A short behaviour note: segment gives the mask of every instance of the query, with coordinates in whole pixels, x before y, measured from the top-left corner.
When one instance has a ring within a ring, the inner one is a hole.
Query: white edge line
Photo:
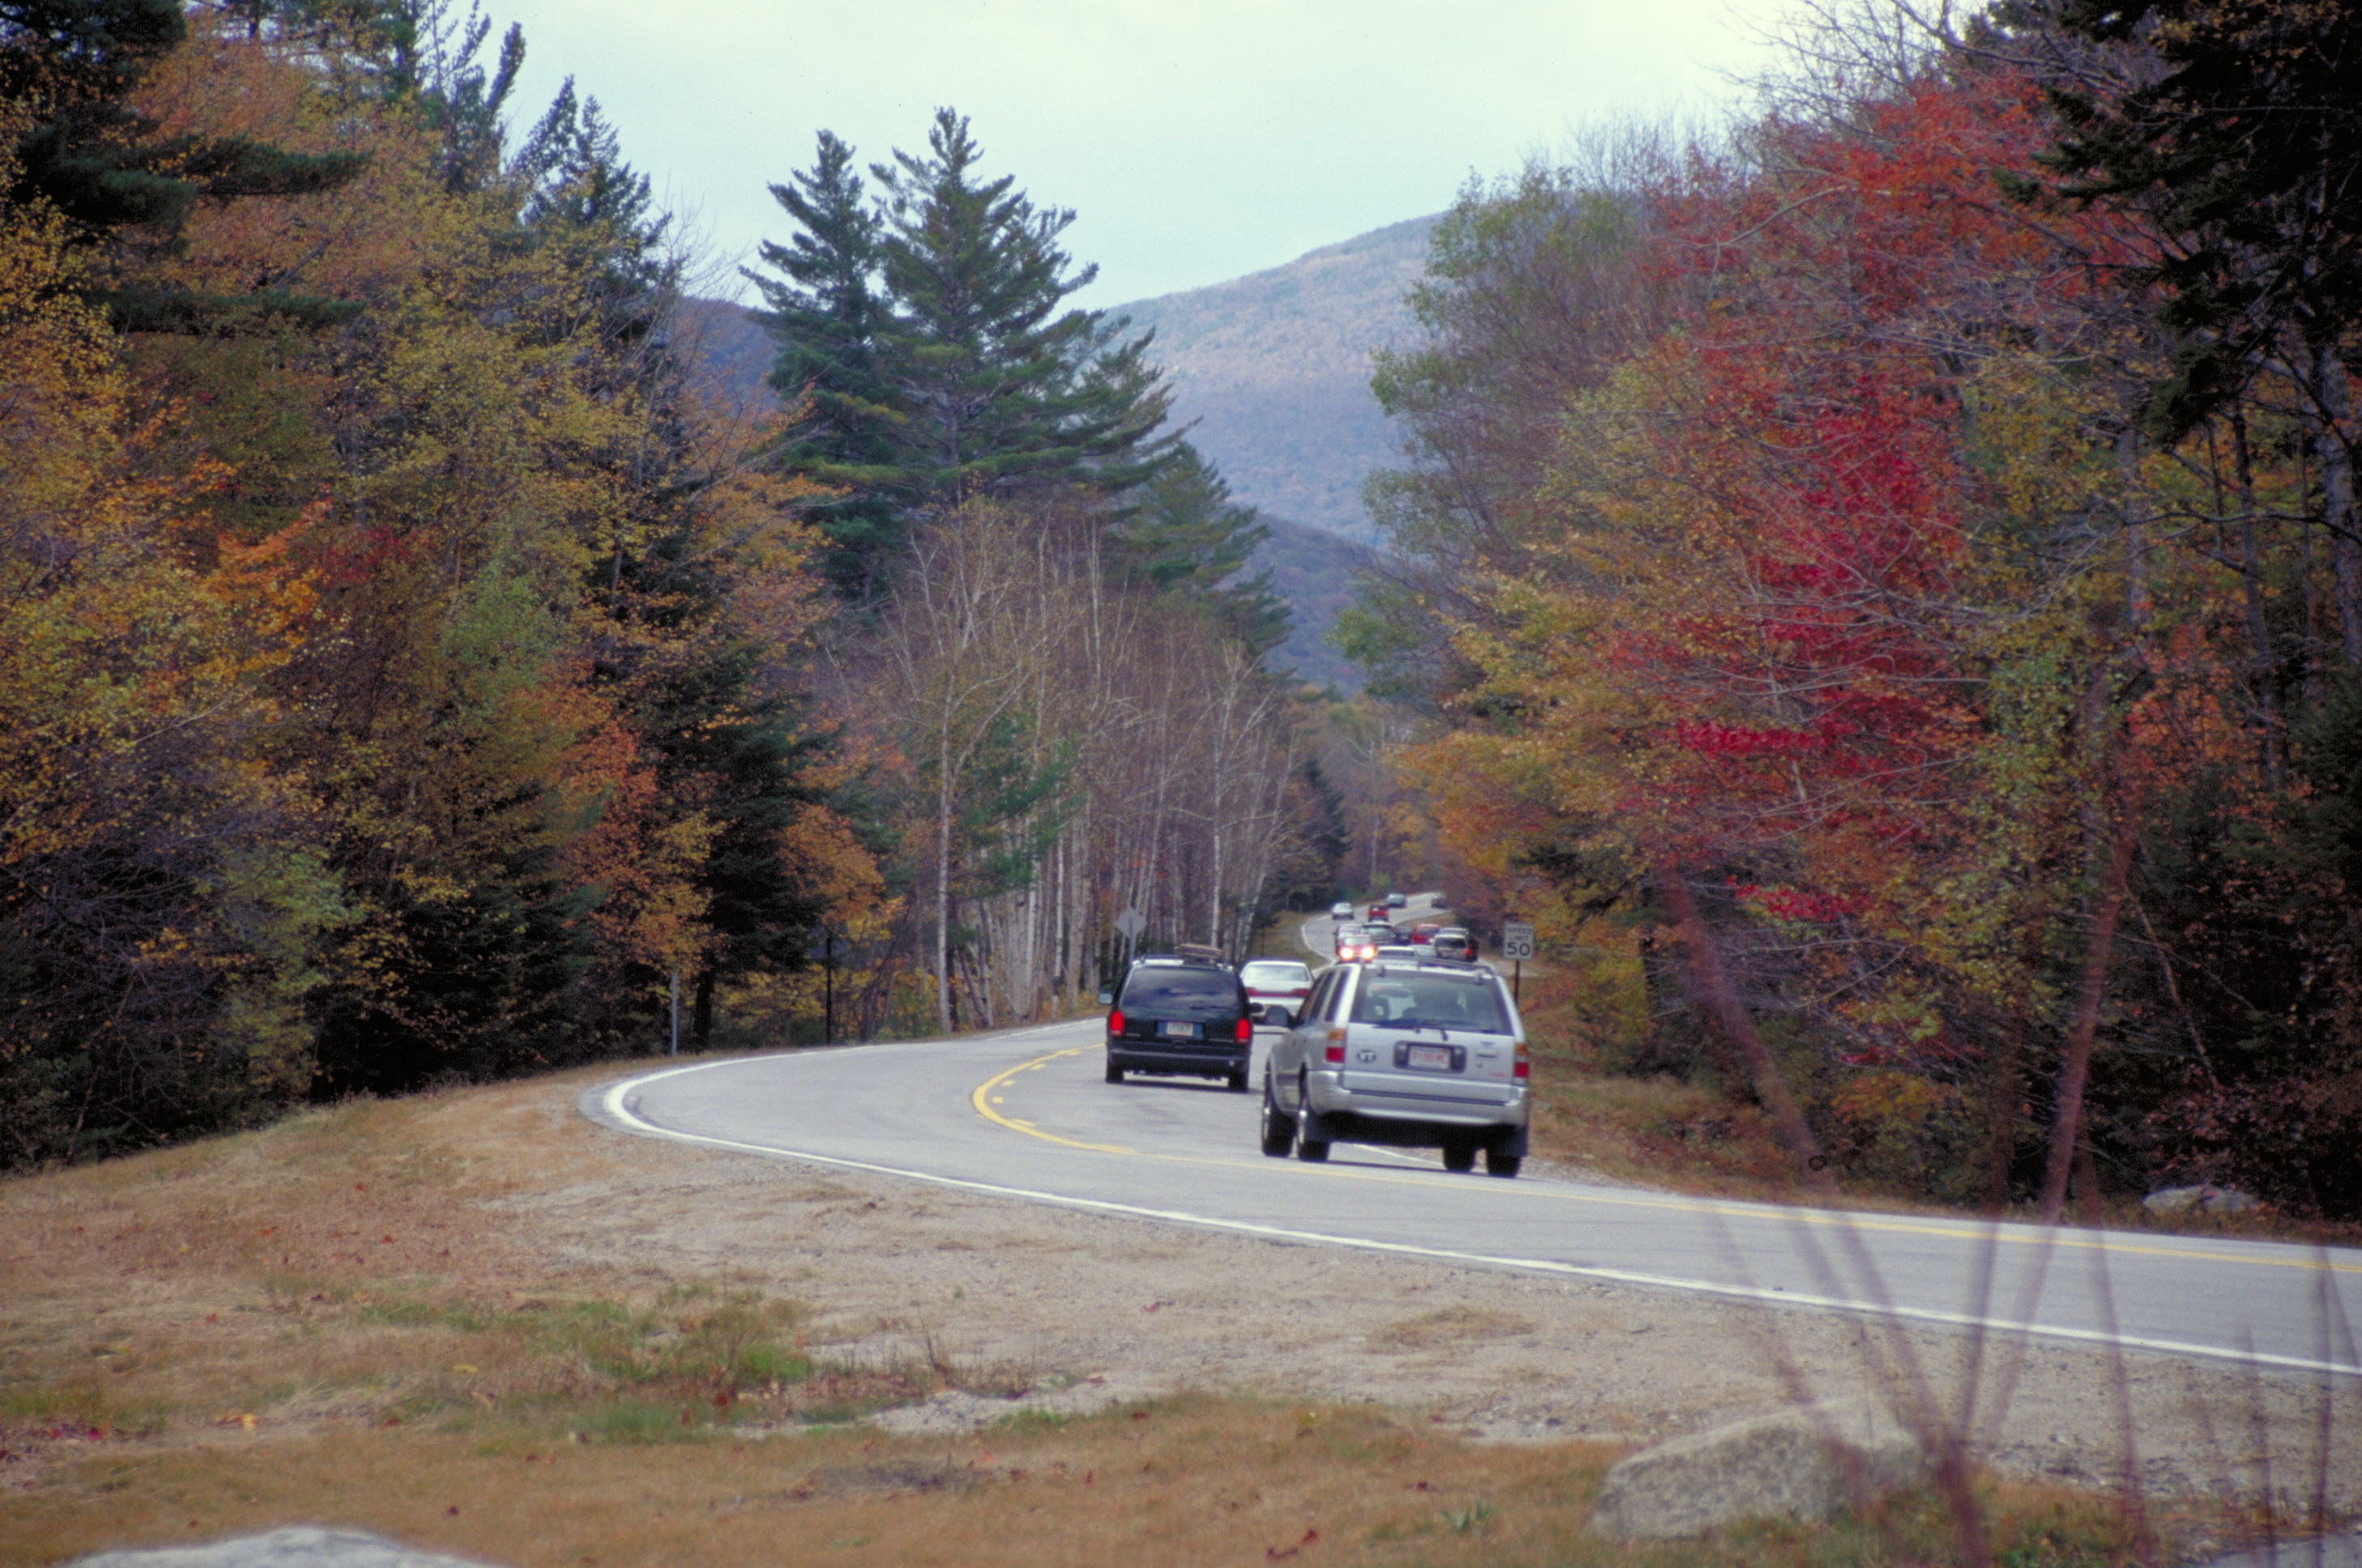
[[[1044,1205],[1178,1223],[1281,1241],[1446,1262],[1518,1270],[1784,1307],[1799,1307],[1946,1327],[2018,1334],[2096,1347],[2121,1348],[2286,1371],[2362,1378],[2362,1365],[2322,1361],[1936,1310],[1537,1259],[1479,1253],[1293,1229],[988,1183],[798,1150],[674,1131],[641,1119],[626,1101],[642,1086],[709,1067],[736,1065],[736,1060],[701,1063],[640,1075],[595,1092],[600,1114],[590,1118],[638,1135],[775,1158],[786,1158]],[[581,1099],[587,1111],[594,1098],[587,1093]]]

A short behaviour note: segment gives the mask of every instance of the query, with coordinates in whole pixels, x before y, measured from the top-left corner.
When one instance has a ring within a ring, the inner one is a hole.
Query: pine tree
[[[12,206],[43,199],[66,217],[84,244],[171,254],[196,202],[301,194],[332,189],[357,177],[368,160],[357,154],[298,154],[244,137],[160,136],[130,98],[152,69],[186,39],[187,23],[179,0],[0,0],[0,100],[23,103],[39,117],[17,139],[17,172],[5,196]],[[150,288],[92,292],[122,327],[138,330],[222,333],[273,315],[318,326],[349,317],[358,307],[265,287],[237,297]]]
[[[763,243],[760,259],[785,281],[746,271],[769,307],[761,319],[780,345],[769,384],[792,405],[803,400],[806,411],[773,459],[783,470],[834,488],[836,495],[811,507],[810,515],[830,543],[825,568],[840,592],[857,605],[872,602],[880,590],[879,567],[907,541],[907,525],[881,483],[894,471],[900,421],[877,368],[877,335],[886,309],[877,293],[879,225],[847,144],[823,129],[813,167],[768,190],[800,229],[788,245]]]
[[[1271,534],[1252,508],[1233,503],[1228,484],[1191,445],[1182,441],[1167,462],[1142,487],[1137,502],[1111,530],[1109,562],[1118,580],[1179,600],[1201,611],[1217,626],[1258,657],[1286,639],[1290,626],[1287,607],[1274,590],[1269,571],[1245,575],[1253,552]]]
[[[1056,241],[1076,217],[1068,209],[1036,209],[1010,176],[981,182],[976,168],[982,153],[965,117],[947,108],[938,110],[924,157],[897,150],[892,163],[871,166],[884,194],[881,274],[894,310],[879,336],[881,368],[905,415],[895,488],[906,504],[935,513],[977,495],[1005,496],[1067,483],[1117,493],[1144,480],[1168,454],[1173,437],[1153,438],[1170,401],[1143,359],[1150,336],[1121,343],[1099,313],[1061,307],[1097,277],[1095,265],[1076,270]]]

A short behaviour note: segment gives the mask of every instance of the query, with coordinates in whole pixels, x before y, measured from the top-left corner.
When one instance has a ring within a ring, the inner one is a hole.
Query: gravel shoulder
[[[945,1187],[635,1138],[580,1118],[575,1088],[554,1086],[535,1105],[546,1135],[589,1157],[497,1201],[546,1248],[552,1267],[663,1281],[690,1275],[753,1286],[806,1305],[808,1347],[850,1361],[947,1366],[960,1386],[1020,1391],[1019,1405],[1077,1410],[1189,1388],[1288,1400],[1376,1401],[1477,1441],[1520,1442],[1587,1440],[1637,1444],[1770,1410],[1806,1396],[1923,1402],[1981,1435],[1982,1456],[2004,1473],[2080,1485],[2137,1485],[2145,1495],[2306,1497],[2323,1475],[2341,1510],[2362,1508],[2362,1390],[2095,1349],[1997,1342],[1595,1283],[1572,1282],[1276,1242],[994,1198]],[[886,1421],[905,1430],[957,1429],[1009,1413],[1010,1402],[952,1395]]]

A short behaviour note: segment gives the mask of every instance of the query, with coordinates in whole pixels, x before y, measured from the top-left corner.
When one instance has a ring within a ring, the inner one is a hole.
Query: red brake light
[[[1119,1035],[1123,1032],[1125,1026],[1124,1017],[1119,1009],[1110,1013],[1108,1026],[1109,1033]]]

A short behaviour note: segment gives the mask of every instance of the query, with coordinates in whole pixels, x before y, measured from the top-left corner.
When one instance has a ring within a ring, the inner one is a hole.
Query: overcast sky
[[[523,24],[528,58],[510,119],[521,134],[570,74],[620,130],[626,155],[724,262],[751,261],[759,239],[786,240],[792,226],[765,188],[811,164],[817,130],[833,129],[867,162],[923,147],[934,108],[949,105],[970,117],[989,176],[1010,172],[1036,204],[1076,210],[1067,248],[1101,275],[1077,303],[1099,307],[1220,282],[1289,260],[1308,249],[1445,207],[1471,172],[1491,178],[1593,123],[1634,116],[1713,117],[1738,96],[1724,76],[1761,63],[1760,30],[1743,18],[1771,14],[1773,0],[482,0],[498,30]],[[739,293],[728,270],[701,292]]]

